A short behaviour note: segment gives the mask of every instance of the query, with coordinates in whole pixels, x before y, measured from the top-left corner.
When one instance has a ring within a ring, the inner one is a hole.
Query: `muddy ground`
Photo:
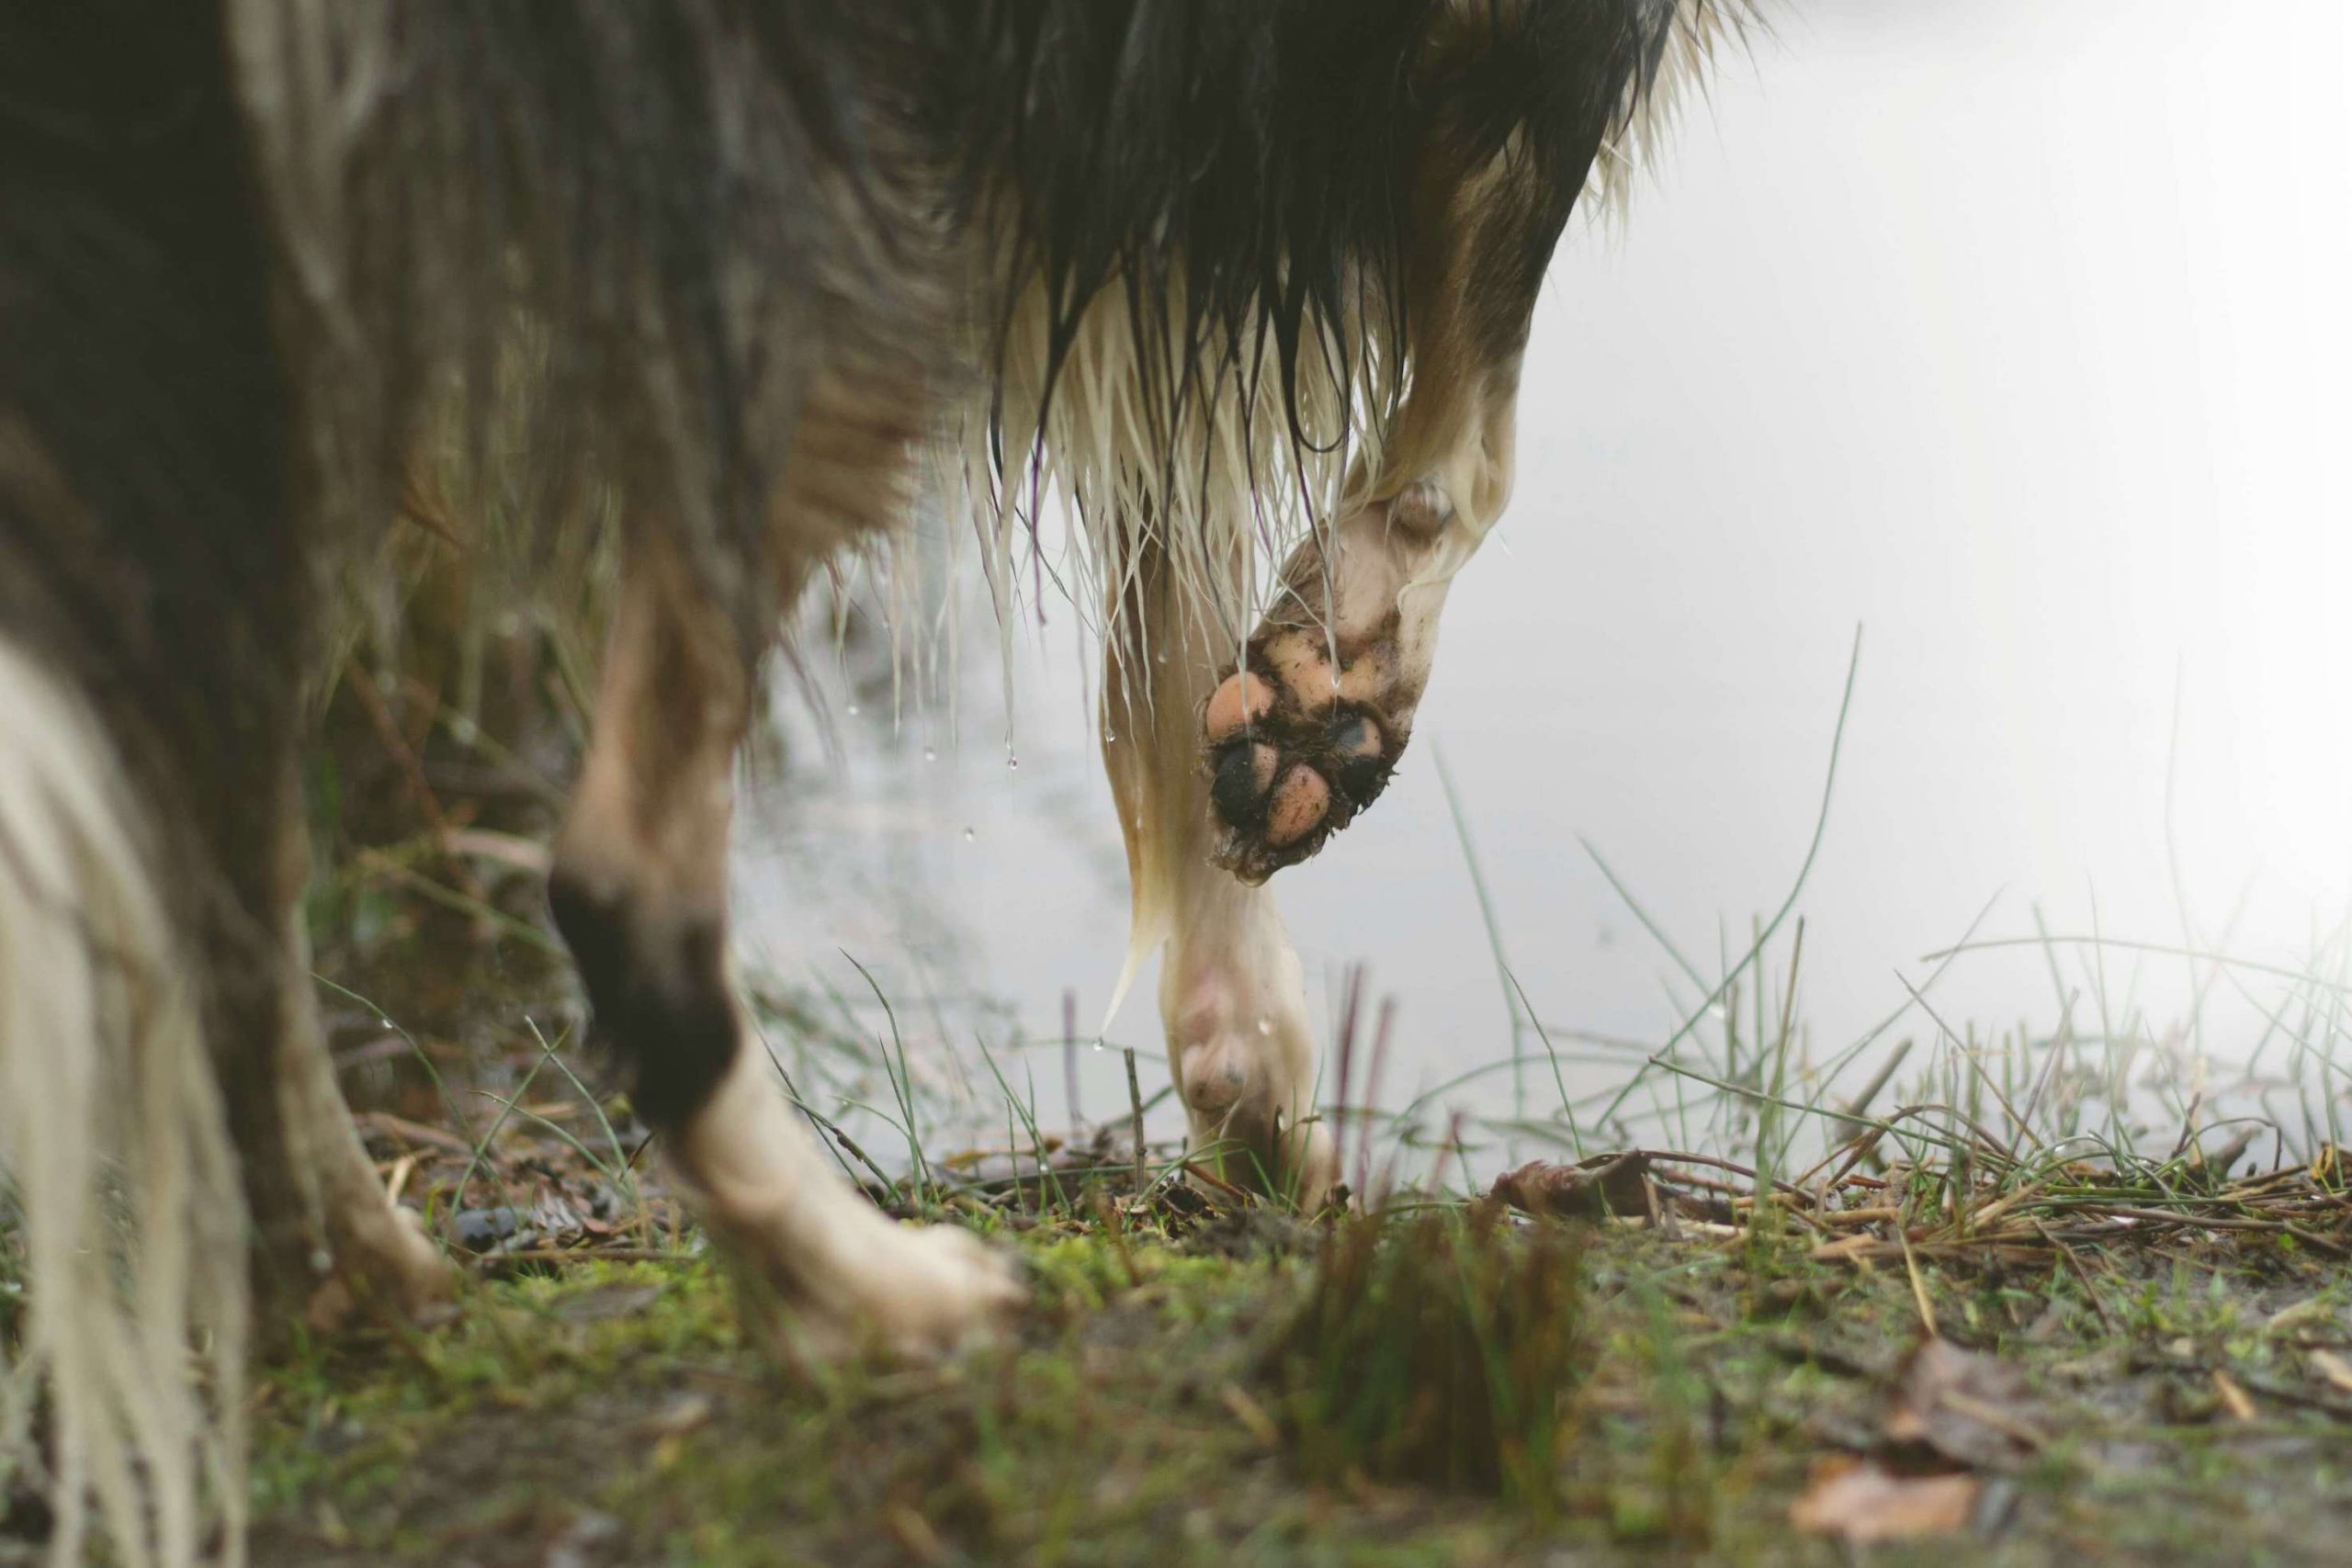
[[[983,1232],[1023,1262],[1035,1301],[1006,1338],[941,1367],[792,1366],[776,1355],[765,1303],[740,1290],[673,1204],[622,1102],[517,1062],[495,1136],[437,1125],[424,1090],[363,1119],[385,1174],[464,1257],[465,1292],[448,1322],[295,1346],[255,1396],[258,1563],[610,1564],[1680,1562],[2341,1562],[2352,1539],[2352,1222],[2333,1168],[2204,1183],[2220,1194],[2170,1223],[2119,1217],[2111,1175],[2077,1171],[2086,1198],[2030,1218],[1888,1204],[1905,1174],[1852,1174],[1826,1199],[1764,1207],[1659,1165],[1630,1205],[1613,1191],[1589,1218],[1536,1218],[1497,1204],[1397,1199],[1384,1220],[1300,1217],[1186,1176],[1157,1150],[1152,1194],[1138,1200],[1119,1131],[1054,1148],[1042,1183],[1034,1158],[943,1162],[948,1187],[876,1196]],[[357,1006],[341,1021],[355,1072],[381,1072],[380,1025]],[[461,998],[421,1043],[464,1033]]]

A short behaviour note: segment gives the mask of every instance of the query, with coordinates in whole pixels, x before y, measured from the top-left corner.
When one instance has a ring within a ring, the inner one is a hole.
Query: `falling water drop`
[[[1017,756],[1008,758],[1007,766],[1009,770],[1017,771],[1021,765]]]
[[[853,702],[846,705],[845,709],[846,715],[853,717],[857,716],[861,710],[856,703]]]
[[[923,752],[923,760],[927,762],[935,762],[937,759],[937,752],[935,748],[925,746]]]
[[[1257,1021],[1257,1029],[1261,1036],[1270,1035],[1272,1032],[1272,1023],[1270,1018],[1261,1015]]]
[[[963,836],[966,841],[969,842],[975,840],[976,835],[975,829],[968,826],[964,829]]]

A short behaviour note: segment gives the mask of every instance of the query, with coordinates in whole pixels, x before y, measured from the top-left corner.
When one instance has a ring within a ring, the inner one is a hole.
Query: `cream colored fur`
[[[11,1183],[28,1269],[22,1340],[10,1356],[0,1416],[0,1467],[40,1464],[31,1427],[37,1396],[46,1393],[46,1487],[58,1517],[51,1559],[77,1564],[90,1554],[92,1512],[117,1562],[174,1568],[198,1561],[215,1511],[237,1553],[244,1509],[242,1405],[247,1316],[243,1202],[189,975],[160,897],[146,829],[106,739],[82,704],[34,660],[0,640],[0,1167]]]

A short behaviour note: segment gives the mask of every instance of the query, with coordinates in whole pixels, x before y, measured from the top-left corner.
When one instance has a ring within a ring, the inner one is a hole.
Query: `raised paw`
[[[1452,507],[1437,486],[1417,482],[1387,499],[1359,508],[1310,536],[1285,564],[1281,589],[1237,667],[1224,673],[1199,714],[1210,784],[1211,858],[1246,882],[1260,883],[1281,868],[1309,857],[1381,795],[1400,758],[1430,671],[1437,623],[1452,572],[1463,556]]]
[[[1248,883],[1261,882],[1274,871],[1309,857],[1383,792],[1405,745],[1406,735],[1382,716],[1397,681],[1393,636],[1376,635],[1351,647],[1342,643],[1335,667],[1329,640],[1311,627],[1283,627],[1252,640],[1247,665],[1224,680],[1209,698],[1203,718],[1216,826],[1211,855]]]

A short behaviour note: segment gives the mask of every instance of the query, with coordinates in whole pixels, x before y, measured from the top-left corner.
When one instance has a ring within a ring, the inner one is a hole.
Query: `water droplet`
[[[937,759],[937,752],[935,748],[926,746],[923,750],[923,760],[927,762],[935,762]]]
[[[1017,771],[1021,765],[1017,757],[1008,757],[1007,769]]]
[[[859,705],[854,702],[846,705],[845,711],[848,716],[854,717],[858,716],[860,712]]]
[[[1714,1003],[1709,1005],[1706,1010],[1709,1016],[1716,1020],[1724,1020],[1728,1016],[1725,1007],[1721,1003]]]
[[[1103,740],[1105,744],[1115,744],[1118,739],[1115,731],[1106,729],[1103,733]]]
[[[1261,1036],[1271,1035],[1273,1028],[1271,1019],[1267,1017],[1261,1016],[1257,1021],[1257,1029]]]
[[[1156,662],[1163,665],[1168,662],[1168,656],[1165,649],[1156,652],[1155,659]]]
[[[963,837],[967,842],[975,840],[976,835],[975,829],[967,826],[964,830]]]
[[[1105,1051],[1106,1047],[1103,1042],[1098,1040],[1092,1043],[1091,1049],[1098,1054]]]

